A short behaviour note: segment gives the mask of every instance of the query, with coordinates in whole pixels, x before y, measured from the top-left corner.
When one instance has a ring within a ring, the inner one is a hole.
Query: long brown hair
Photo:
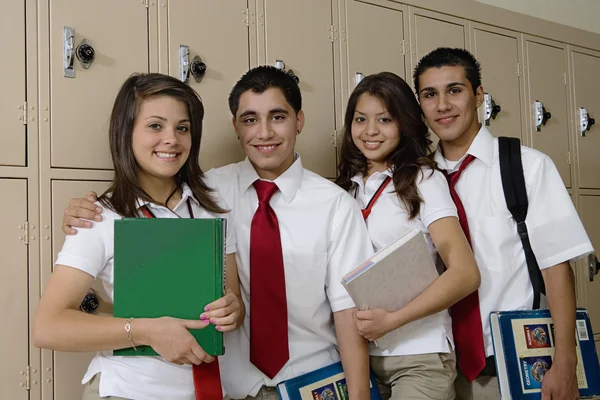
[[[344,119],[344,130],[340,156],[341,160],[338,166],[339,173],[336,183],[347,191],[355,185],[351,178],[358,174],[366,175],[368,171],[368,161],[354,143],[351,131],[355,110],[360,97],[365,93],[378,99],[385,107],[393,120],[398,126],[400,137],[399,145],[386,157],[386,163],[394,168],[393,173],[393,181],[396,192],[401,202],[405,207],[411,219],[417,216],[420,210],[422,199],[417,188],[417,182],[422,171],[429,169],[433,172],[436,166],[429,147],[431,143],[427,126],[423,120],[419,105],[409,85],[397,75],[390,72],[383,72],[365,77],[356,87],[349,98]]]
[[[203,181],[204,175],[199,165],[199,155],[202,132],[202,123],[204,115],[204,109],[200,98],[196,92],[188,86],[175,78],[166,75],[154,73],[132,75],[123,84],[115,100],[110,119],[109,134],[110,149],[115,172],[113,180],[109,188],[99,199],[102,204],[124,217],[139,217],[137,198],[150,202],[155,202],[141,187],[137,174],[139,167],[135,159],[132,148],[132,135],[135,121],[139,113],[142,102],[146,99],[155,96],[168,96],[178,100],[186,105],[190,121],[191,147],[188,158],[175,177],[177,185],[187,184],[202,207],[210,212],[225,214],[226,210],[222,209],[211,196],[212,189]]]

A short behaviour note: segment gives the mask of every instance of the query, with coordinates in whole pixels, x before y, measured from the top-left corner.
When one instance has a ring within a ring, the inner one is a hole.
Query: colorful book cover
[[[494,349],[500,390],[503,399],[541,399],[542,382],[547,371],[551,368],[554,355],[555,344],[554,325],[549,310],[530,310],[526,311],[517,311],[495,312],[491,314],[490,319]],[[576,372],[581,399],[600,395],[600,368],[588,312],[581,308],[577,310],[575,339],[576,343],[576,354],[578,362]]]
[[[285,400],[349,400],[347,386],[343,371],[341,361],[333,364],[279,383],[277,388],[280,399]],[[371,371],[371,379],[370,383],[371,395],[371,400],[382,400],[377,386],[374,374]]]

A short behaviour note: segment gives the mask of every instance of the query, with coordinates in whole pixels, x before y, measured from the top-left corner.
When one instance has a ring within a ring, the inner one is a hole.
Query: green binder
[[[225,270],[226,220],[221,218],[203,219],[157,218],[126,218],[114,221],[114,316],[125,318],[150,318],[167,316],[185,319],[198,319],[207,304],[223,296],[225,288]],[[212,324],[203,329],[189,330],[204,350],[212,356],[222,355],[224,351],[223,340],[223,333],[216,330]],[[149,346],[136,346],[138,350],[131,348],[113,350],[115,356],[154,356],[158,354]]]

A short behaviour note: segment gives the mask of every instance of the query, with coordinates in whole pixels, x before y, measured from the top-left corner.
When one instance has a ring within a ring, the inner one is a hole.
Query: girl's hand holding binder
[[[373,341],[378,339],[390,332],[398,328],[395,319],[393,318],[393,314],[382,308],[360,311],[356,311],[354,315],[355,323],[356,323],[359,334],[369,341]]]
[[[139,341],[138,344],[143,344],[151,346],[162,358],[177,365],[209,363],[214,361],[214,357],[207,354],[197,342],[188,329],[202,329],[209,325],[208,321],[179,319],[170,317],[160,317],[162,318],[144,319],[136,319],[131,322],[131,330],[134,340]]]
[[[231,289],[227,289],[226,295],[223,297],[209,304],[205,308],[205,312],[200,315],[200,320],[209,322],[215,325],[217,330],[224,332],[232,331],[240,327],[245,316],[243,303],[239,296],[234,293]]]

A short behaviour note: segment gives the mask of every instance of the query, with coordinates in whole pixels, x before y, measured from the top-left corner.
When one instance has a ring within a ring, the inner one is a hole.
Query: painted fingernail
[[[88,228],[90,228],[92,226],[91,222],[85,222],[85,226]]]
[[[101,221],[102,219],[102,217],[98,215],[97,214],[94,218],[96,219],[94,220]]]
[[[207,305],[204,310],[206,311],[210,311],[210,307]]]
[[[210,323],[215,324],[215,319],[211,318],[210,321]]]
[[[97,207],[96,210],[96,212],[101,213],[102,211],[103,210],[99,207]]]
[[[222,329],[219,325],[218,327],[217,325],[216,330],[221,331]]]
[[[200,320],[205,320],[206,319],[206,315],[205,314],[201,314],[200,316]]]

